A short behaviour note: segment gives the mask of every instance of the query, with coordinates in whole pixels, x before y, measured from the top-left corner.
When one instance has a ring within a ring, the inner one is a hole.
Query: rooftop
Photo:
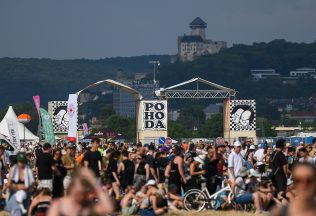
[[[312,117],[310,116],[316,117],[316,112],[293,112],[289,113],[290,116],[301,117]]]
[[[207,23],[204,22],[200,17],[196,17],[190,24],[191,29],[193,27],[199,27],[206,28],[207,24]]]

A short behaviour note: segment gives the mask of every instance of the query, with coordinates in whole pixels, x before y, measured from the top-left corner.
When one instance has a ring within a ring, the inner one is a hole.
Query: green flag
[[[44,130],[45,141],[53,145],[55,144],[55,136],[52,123],[51,118],[47,111],[45,109],[41,108],[40,109],[40,113],[42,124],[43,132]]]

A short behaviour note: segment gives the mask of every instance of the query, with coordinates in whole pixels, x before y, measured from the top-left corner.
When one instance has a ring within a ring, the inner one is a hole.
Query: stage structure
[[[176,99],[224,99],[223,114],[223,123],[224,139],[231,141],[235,139],[241,139],[245,137],[249,137],[256,138],[256,125],[255,121],[256,117],[255,108],[255,102],[252,100],[246,100],[240,101],[234,100],[237,92],[233,89],[228,88],[211,82],[198,77],[178,84],[167,88],[162,88],[159,90],[155,91],[156,96],[161,100]],[[238,120],[242,123],[234,123],[233,119],[233,115],[236,116],[235,122]],[[190,85],[189,91],[188,88],[183,89],[183,87],[189,85]],[[243,112],[239,114],[243,116],[236,117],[242,110]],[[237,111],[238,109],[238,114],[233,113],[233,111]],[[204,85],[204,88],[201,88],[201,85]]]
[[[157,140],[161,137],[167,137],[167,105],[166,101],[149,101],[143,100],[143,96],[139,92],[132,88],[119,82],[109,79],[105,79],[107,80],[102,80],[87,86],[76,93],[78,97],[81,92],[89,88],[95,87],[99,85],[104,83],[115,87],[125,91],[131,94],[135,97],[136,103],[136,141],[142,141],[143,143],[150,142]]]
[[[76,93],[78,97],[82,91],[94,87],[104,83],[115,87],[130,93],[135,97],[136,105],[136,140],[143,142],[141,143],[155,142],[161,137],[167,137],[167,119],[168,115],[167,102],[168,99],[224,99],[223,114],[224,138],[227,140],[237,139],[245,137],[256,138],[256,118],[255,101],[251,100],[246,100],[240,101],[234,100],[237,92],[233,89],[228,88],[208,81],[201,78],[195,78],[173,86],[154,91],[159,100],[143,100],[143,96],[136,90],[126,85],[110,79],[102,80],[87,86]],[[66,106],[63,104],[55,103],[61,106]],[[183,89],[184,86],[187,87]]]

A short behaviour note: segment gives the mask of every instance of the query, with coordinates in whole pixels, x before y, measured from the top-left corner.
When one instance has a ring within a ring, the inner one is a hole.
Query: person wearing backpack
[[[280,139],[276,142],[276,146],[274,151],[271,156],[272,175],[272,179],[273,183],[279,193],[280,192],[282,191],[285,192],[287,187],[288,168],[288,162],[283,152],[283,149],[285,145],[285,141],[284,139]]]

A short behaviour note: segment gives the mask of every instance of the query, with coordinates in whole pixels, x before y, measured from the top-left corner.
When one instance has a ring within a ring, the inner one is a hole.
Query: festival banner
[[[231,100],[230,103],[230,130],[235,131],[255,131],[256,129],[256,104],[255,100]]]
[[[142,102],[141,100],[142,114],[142,128],[143,130],[147,130],[158,131],[158,130],[163,131],[167,130],[167,121],[168,117],[167,112],[167,101],[165,100],[158,100],[156,101],[152,100],[148,101],[144,100]]]
[[[84,123],[82,124],[84,136],[88,135],[89,133],[89,131],[87,123]]]
[[[69,94],[67,110],[68,117],[69,123],[68,131],[68,135],[67,139],[70,141],[74,142],[76,141],[77,133],[77,114],[78,108],[77,99],[77,95],[75,94]]]
[[[42,124],[42,126],[45,138],[45,142],[49,143],[53,145],[55,144],[55,136],[52,123],[51,118],[47,111],[45,109],[41,108],[40,107],[40,112]]]
[[[38,96],[33,96],[33,101],[34,99],[35,106],[37,110],[38,116],[39,119],[40,117],[40,96],[36,95]]]
[[[6,120],[8,128],[10,140],[13,145],[18,149],[20,148],[20,140],[19,135],[17,122],[12,119],[7,117]]]

